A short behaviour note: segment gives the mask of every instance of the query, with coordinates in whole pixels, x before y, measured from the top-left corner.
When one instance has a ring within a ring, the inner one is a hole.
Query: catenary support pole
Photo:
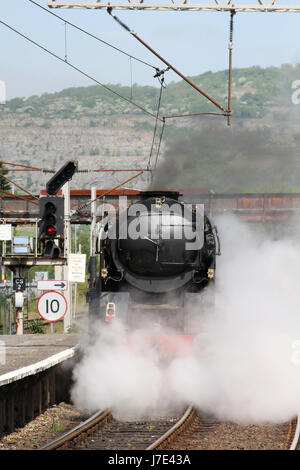
[[[96,222],[96,187],[92,185],[91,190],[91,201],[93,201],[91,204],[91,216],[90,239],[90,258],[88,267],[90,276],[89,279],[89,292],[88,296],[89,300],[89,330],[92,338],[92,334],[94,330],[94,326],[95,322],[99,316],[100,302],[99,293],[97,289],[97,268],[96,245],[96,238],[95,234]]]
[[[71,235],[70,212],[70,187],[69,182],[66,182],[63,187],[64,203],[65,223],[65,227],[64,236],[65,234],[64,243],[64,257],[68,259],[68,257],[71,252]],[[70,282],[68,282],[68,287],[64,294],[67,301],[67,311],[64,317],[64,332],[68,333],[70,330],[72,322],[72,294],[71,289]],[[69,281],[68,268],[69,268],[68,263],[64,267],[64,280]]]

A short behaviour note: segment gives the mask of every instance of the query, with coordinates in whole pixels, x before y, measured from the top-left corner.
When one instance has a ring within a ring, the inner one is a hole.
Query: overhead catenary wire
[[[227,117],[227,114],[225,113],[207,112],[200,112],[198,113],[182,114],[174,115],[170,115],[164,116],[164,119],[170,119],[186,117],[190,117],[205,116],[218,116]]]
[[[78,213],[83,209],[97,200],[102,198],[105,196],[110,194],[114,191],[118,189],[122,186],[123,186],[127,183],[140,176],[144,171],[142,170],[137,173],[137,174],[118,184],[118,185],[111,189],[104,191],[102,194],[80,206],[78,208],[76,212]]]
[[[165,120],[169,118],[178,117],[183,117],[184,115],[159,117],[160,99],[156,115],[155,115],[136,103],[117,92],[77,67],[68,61],[67,54],[67,24],[68,24],[108,45],[111,45],[70,22],[49,11],[33,0],[28,0],[32,3],[64,22],[65,28],[65,58],[63,59],[48,49],[9,25],[2,21],[0,23],[9,29],[49,54],[58,60],[64,62],[72,68],[122,99],[154,118],[155,118],[155,126],[151,149],[148,164],[147,171],[149,171],[150,163],[153,151],[157,128],[158,120],[162,122],[162,129],[159,142],[155,165],[156,166],[165,125]],[[156,70],[156,76],[159,76],[164,72],[170,68],[179,75],[204,96],[221,109],[224,110],[224,114],[218,113],[198,113],[193,115],[204,115],[204,114],[229,116],[226,110],[179,72],[170,64],[160,56],[123,23],[114,15],[113,16],[110,8],[108,11],[114,19],[118,22],[137,39],[169,67],[165,70],[160,71],[157,67],[147,64],[148,65]],[[131,65],[131,59],[140,60],[135,57],[126,53],[125,54],[130,57],[130,67]],[[43,170],[35,169],[35,171],[41,171],[53,173],[53,170]],[[161,84],[160,95],[161,96],[163,81],[159,78]],[[120,52],[124,52],[117,48]]]
[[[219,115],[227,117],[229,126],[230,122],[230,108],[227,110],[220,104],[201,89],[194,83],[188,78],[184,75],[159,54],[148,44],[142,39],[112,12],[112,7],[108,7],[107,10],[108,14],[123,28],[128,32],[161,61],[167,65],[167,69],[160,71],[157,68],[157,73],[158,74],[154,75],[158,77],[161,84],[160,96],[159,100],[157,113],[154,131],[151,148],[147,168],[151,169],[151,181],[152,177],[151,161],[154,145],[155,140],[160,106],[160,102],[162,89],[164,82],[164,78],[161,79],[160,76],[167,70],[171,69],[178,75],[186,82],[203,96],[223,112],[224,113],[199,113],[196,115],[202,115],[206,114],[215,115]],[[163,124],[158,147],[155,164],[155,170],[156,168],[159,154],[166,121],[166,116],[159,120],[161,120]],[[184,117],[183,116],[176,116],[171,117]]]
[[[154,146],[157,128],[159,114],[161,103],[162,95],[162,91],[164,87],[164,73],[163,76],[159,78],[161,86],[160,89],[159,97],[158,102],[156,117],[155,125],[153,135],[151,148],[148,161],[147,168],[151,169],[151,160]]]
[[[78,170],[77,172],[81,173],[82,172],[137,172],[146,172],[150,170],[146,168],[144,169],[140,169],[136,168],[134,169],[130,169],[124,168],[126,169],[104,169],[86,170]]]
[[[111,15],[113,19],[117,22],[127,31],[160,60],[167,65],[167,67],[171,69],[186,82],[197,91],[227,115],[227,110],[220,104],[201,89],[187,77],[184,75],[159,54],[132,30],[115,15],[112,12],[112,7],[108,7],[107,12]]]
[[[129,60],[130,70],[130,98],[132,101],[133,97],[133,75],[132,64],[132,60],[130,56]]]
[[[0,188],[0,193],[4,193],[7,196],[14,198],[18,198],[29,202],[30,203],[37,205],[39,205],[39,203],[35,201],[28,199],[28,196],[22,196],[14,194],[11,193],[5,190],[1,189]],[[1,196],[0,194],[0,198],[2,198],[5,196]]]
[[[33,0],[27,0],[31,3],[35,5],[46,12],[46,13],[50,14],[66,24],[74,28],[92,38],[119,52],[134,60],[154,69],[156,69],[156,67],[149,63],[130,54],[111,44],[86,30],[63,18],[49,10]]]
[[[0,164],[4,164],[8,165],[17,166],[21,167],[25,169],[26,168],[31,170],[32,171],[40,171],[43,169],[35,167],[34,167],[27,165],[23,164],[19,164],[3,161],[0,160]],[[10,169],[8,169],[8,171],[13,171]]]
[[[4,168],[0,168],[0,173],[15,172],[25,172],[40,171],[40,170],[23,169],[18,169]]]
[[[136,169],[130,168],[114,169],[108,168],[110,169],[101,169],[81,170],[77,170],[76,173],[102,172],[139,172],[131,177],[123,181],[113,188],[106,191],[92,201],[89,201],[83,205],[78,208],[78,211],[87,206],[98,199],[99,199],[112,192],[141,175],[142,174],[149,171],[149,168]],[[39,200],[39,198],[8,178],[7,176],[2,175],[0,176],[16,186],[21,190],[28,194],[28,196],[26,197],[12,194],[7,191],[1,189],[0,191],[11,197],[15,197],[20,198],[38,205],[38,203],[28,199],[29,196],[35,199]],[[47,170],[40,168],[32,167],[32,169],[24,168],[19,171],[38,171],[55,173],[55,170]],[[8,165],[18,166],[22,166],[27,167],[27,165],[20,164],[16,164],[7,162],[0,161],[0,163],[4,163]],[[5,171],[16,171],[13,169],[5,169]]]
[[[9,168],[0,168],[0,173],[11,172],[25,172],[40,171],[44,171],[42,170],[35,170],[24,168],[13,169]]]
[[[82,70],[78,67],[68,61],[67,62],[61,57],[51,51],[22,33],[6,23],[0,19],[0,24],[1,24],[15,33],[21,37],[25,39],[53,57],[67,65],[73,69],[80,73],[87,78],[93,81],[111,93],[117,96],[130,104],[134,106],[144,113],[156,119],[156,115],[147,110],[135,102],[127,98],[106,85],[105,85],[95,78]],[[162,122],[162,117],[158,119]]]
[[[112,168],[108,168],[104,169],[103,168],[99,169],[91,169],[81,170],[77,169],[76,173],[102,172],[141,172],[139,171],[145,172],[150,171],[146,168]],[[0,169],[0,171],[10,172],[11,171],[38,171],[46,173],[55,173],[55,170],[33,167],[29,167],[28,165],[11,163],[9,162],[5,162],[0,160],[0,164],[6,163],[5,164],[7,165],[20,166],[25,168],[17,169],[12,169],[8,168]]]
[[[163,121],[160,137],[157,151],[156,158],[154,168],[154,170],[156,170],[158,159],[160,151],[161,144],[165,128],[165,120],[163,117]]]
[[[31,193],[21,186],[16,183],[6,176],[5,175],[1,175],[1,178],[3,178],[9,182],[10,183],[17,187],[19,189],[23,191],[27,194],[35,199],[39,199],[39,198]]]
[[[64,22],[65,30],[65,60],[67,63],[67,25],[69,25],[85,34],[118,51],[128,56],[130,63],[130,81],[131,85],[130,90],[130,100],[134,99],[133,98],[133,88],[132,65],[132,59],[133,59],[145,65],[155,69],[156,73],[153,77],[157,77],[161,85],[159,103],[156,115],[155,125],[152,143],[150,153],[148,165],[148,170],[150,167],[150,162],[152,155],[156,134],[158,119],[159,121],[159,113],[161,96],[162,88],[164,85],[164,72],[170,69],[160,70],[159,68],[152,65],[116,47],[94,35],[87,31],[68,21],[56,14],[48,10],[44,7],[38,3],[33,0],[29,0],[29,2],[40,8],[49,14],[55,17],[59,20]],[[163,130],[166,123],[163,120]],[[160,141],[161,142],[163,131],[161,134]],[[163,76],[161,79],[161,74]],[[159,146],[160,149],[160,143]]]
[[[117,185],[113,188],[105,191],[94,199],[82,205],[78,208],[76,212],[79,213],[83,209],[89,205],[97,200],[102,198],[107,195],[111,194],[114,191],[125,185],[127,183],[138,177],[145,172],[150,170],[146,169],[106,169],[102,169],[100,170],[87,170],[90,171],[111,171],[109,172],[116,171],[138,171],[138,173],[122,182]],[[28,196],[22,196],[14,194],[0,188],[0,193],[2,193],[9,197],[22,199],[32,204],[39,205],[39,202],[28,199],[29,196],[35,199],[39,200],[39,198],[18,185],[6,177],[2,176],[7,180],[28,194]],[[0,199],[1,198],[5,197],[0,195]],[[86,173],[86,170],[81,171]]]
[[[68,62],[68,56],[67,41],[67,24],[65,21],[65,62]]]
[[[113,46],[90,33],[48,10],[33,0],[28,1],[64,22],[65,30],[65,55],[64,59],[54,53],[45,47],[39,44],[4,22],[0,20],[0,23],[25,39],[54,57],[58,60],[62,61],[83,75],[129,103],[155,119],[155,127],[147,169],[142,171],[151,171],[149,169],[152,156],[157,129],[158,120],[162,122],[162,127],[155,164],[155,169],[157,163],[161,142],[165,127],[165,120],[177,117],[208,115],[214,115],[227,116],[229,124],[230,122],[230,93],[228,90],[228,109],[226,110],[198,87],[180,73],[170,64],[158,54],[114,15],[112,15],[111,8],[108,8],[108,11],[111,15],[117,21],[139,41],[161,60],[170,68],[174,71],[204,96],[223,111],[225,113],[197,113],[193,114],[159,117],[160,102],[162,90],[162,81],[161,84],[160,95],[157,113],[155,115],[136,103],[132,101],[132,69],[131,72],[131,99],[129,99],[107,86],[103,84],[93,77],[77,67],[68,61],[67,34],[67,25],[71,26],[126,55],[130,58],[130,66],[132,68],[131,59],[137,60],[159,71],[159,69]],[[230,38],[231,50],[232,48],[232,40],[233,18],[235,12],[231,13]],[[32,171],[41,171],[53,173],[53,170],[32,169]],[[30,171],[29,167],[23,171]],[[231,76],[229,82],[231,86]],[[22,171],[18,169],[12,171]],[[5,169],[0,171],[8,171]],[[125,169],[120,171],[126,171]]]

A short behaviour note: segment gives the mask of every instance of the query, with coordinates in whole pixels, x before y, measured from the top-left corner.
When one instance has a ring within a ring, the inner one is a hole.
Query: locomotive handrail
[[[217,228],[215,225],[213,228],[213,230],[215,233],[217,241],[217,246],[216,255],[219,256],[221,255],[221,251],[220,240]]]

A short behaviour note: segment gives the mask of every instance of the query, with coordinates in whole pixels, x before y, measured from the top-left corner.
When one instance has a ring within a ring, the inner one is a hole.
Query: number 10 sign
[[[45,320],[49,322],[56,322],[63,318],[67,310],[67,302],[65,298],[61,293],[54,291],[48,291],[43,294],[39,297],[37,304],[37,309],[40,316]]]

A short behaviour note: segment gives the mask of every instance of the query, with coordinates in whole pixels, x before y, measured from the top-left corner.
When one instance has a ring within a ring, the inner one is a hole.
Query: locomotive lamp
[[[107,304],[106,311],[105,322],[109,323],[113,321],[114,321],[115,317],[116,308],[115,303],[111,302],[108,302]]]
[[[161,198],[156,198],[155,201],[155,207],[159,209],[162,207],[162,202]]]
[[[207,276],[209,279],[213,279],[214,277],[214,270],[213,268],[209,268],[207,272]]]
[[[102,268],[101,271],[101,277],[106,278],[108,274],[108,269],[106,268]]]

